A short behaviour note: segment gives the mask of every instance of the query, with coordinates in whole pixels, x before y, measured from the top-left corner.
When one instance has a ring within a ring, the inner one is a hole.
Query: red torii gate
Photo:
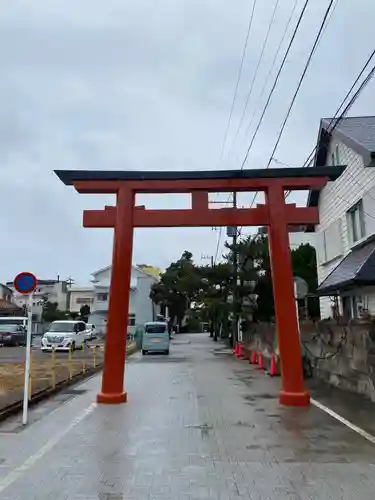
[[[131,275],[133,236],[133,228],[139,227],[268,226],[269,239],[278,341],[281,365],[282,387],[279,397],[280,404],[292,406],[308,406],[310,398],[304,387],[299,334],[294,297],[293,277],[290,254],[288,230],[290,226],[314,225],[319,223],[319,216],[317,207],[298,207],[294,204],[285,204],[285,190],[320,190],[327,182],[337,180],[345,167],[328,167],[271,169],[232,171],[201,171],[171,172],[135,171],[54,171],[65,185],[72,185],[79,193],[100,194],[116,194],[117,201],[115,207],[107,207],[103,210],[85,210],[83,216],[83,227],[102,228],[114,228],[114,239],[105,354],[101,391],[96,398],[99,403],[116,404],[128,401],[124,387],[124,378],[129,295]],[[235,208],[209,209],[208,192],[246,192],[263,191],[266,196],[266,203],[252,208]],[[191,193],[191,209],[157,210],[147,209],[143,206],[135,206],[135,193]]]

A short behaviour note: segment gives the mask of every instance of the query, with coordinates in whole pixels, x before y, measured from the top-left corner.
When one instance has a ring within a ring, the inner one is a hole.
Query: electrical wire
[[[291,111],[304,79],[308,68],[315,50],[320,38],[323,29],[334,0],[330,0],[330,1],[326,10],[318,32],[303,71],[289,107],[274,148],[266,167],[267,170],[271,163],[274,154],[280,141],[283,132]],[[270,96],[266,103],[266,104],[250,143],[241,166],[241,170],[243,168],[248,158],[252,146],[269,103]],[[249,207],[252,208],[257,196],[258,192],[256,192]],[[302,17],[307,6],[307,1],[301,13]],[[281,68],[285,62],[286,57],[284,56],[283,62]],[[287,55],[290,45],[289,46],[285,55]],[[302,18],[300,15],[299,23]],[[281,71],[279,69],[278,77]],[[274,87],[271,90],[273,93]],[[296,28],[298,28],[298,22]],[[297,30],[293,34],[294,36]],[[294,39],[293,36],[291,41]]]
[[[301,11],[292,35],[275,79],[272,87],[270,91],[265,105],[261,116],[259,120],[248,149],[247,151],[247,155],[242,163],[240,170],[243,169],[248,155],[259,129],[269,104],[274,91],[279,80],[280,75],[285,64],[287,57],[294,42],[297,33],[299,29],[307,7],[310,0],[306,0]],[[222,228],[220,228],[219,233],[217,246],[215,256],[215,262],[216,262],[220,245],[221,238],[222,234]],[[252,203],[254,202],[256,195],[255,196]]]
[[[340,105],[334,116],[330,121],[327,128],[327,132],[331,134],[344,118],[361,93],[371,80],[375,73],[375,66],[373,66],[371,70],[353,95],[350,100],[341,113],[339,117],[337,117],[338,111],[342,108],[351,92],[354,88],[357,83],[374,56],[375,56],[375,49],[370,56],[353,84]],[[307,159],[304,163],[302,168],[308,167],[311,161],[312,161],[317,150],[317,146],[316,145],[310,154]],[[291,191],[288,191],[285,195],[285,200],[290,195]],[[356,178],[352,176],[353,180],[361,186]],[[369,193],[370,196],[375,202],[375,198]],[[351,176],[352,175],[349,170],[347,175]]]
[[[223,141],[221,149],[220,158],[220,162],[222,161],[229,131],[234,109],[236,100],[238,93],[239,85],[241,78],[243,69],[244,61],[247,49],[254,17],[255,9],[257,4],[257,0],[254,0],[248,24],[247,31],[241,57],[233,98],[228,118]],[[219,232],[217,248],[216,249],[214,262],[216,263],[217,258],[219,249],[222,232],[222,227],[220,227]]]
[[[327,131],[332,132],[337,126],[340,122],[340,120],[343,116],[343,111],[338,119],[337,116],[340,112],[341,108],[344,106],[346,101],[371,62],[375,55],[375,48],[370,55],[362,69],[355,80],[347,93],[341,103],[334,116],[330,121]],[[310,162],[316,151],[317,147],[315,146],[305,161],[302,167],[304,168],[307,167]],[[351,99],[356,95],[359,89],[358,89],[354,95]],[[359,94],[355,98],[352,104],[354,103]],[[345,109],[349,110],[347,105]],[[366,86],[368,82],[364,84]],[[372,69],[370,73],[374,70]]]
[[[244,159],[241,165],[241,171],[244,167],[247,159],[252,146],[257,135],[262,122],[269,105],[272,96],[279,80],[280,75],[283,69],[296,35],[298,31],[307,7],[310,0],[305,0],[305,3],[303,7],[289,43],[280,66],[272,87],[270,91],[266,102],[261,115],[258,121],[258,123],[251,140]]]
[[[295,0],[295,2],[285,28],[281,39],[279,43],[272,62],[270,70],[264,82],[261,92],[257,101],[259,103],[261,102],[269,81],[274,68],[282,46],[293,17],[295,11],[299,0]],[[256,106],[247,127],[244,135],[247,136],[251,128],[253,121],[258,110],[258,106]]]
[[[244,62],[251,30],[254,16],[255,8],[258,0],[254,0],[252,9],[248,24],[247,31],[241,57],[234,93],[232,102],[223,140],[220,157],[220,161],[222,160],[224,153],[228,135],[231,122],[235,105],[236,100],[238,93],[239,85],[242,74]]]
[[[305,65],[305,67],[300,79],[285,117],[277,139],[270,157],[266,168],[269,168],[274,154],[276,151],[279,144],[285,128],[287,122],[301,87],[315,51],[316,47],[318,43],[325,24],[332,7],[334,0],[330,0],[324,16],[319,30],[312,49]]]
[[[277,8],[279,4],[280,0],[276,0],[275,4],[265,37],[262,47],[260,55],[258,59],[256,68],[247,95],[244,108],[240,119],[231,149],[231,151],[234,147],[243,124],[249,101],[253,91],[255,82],[258,75],[259,70],[264,54],[265,50],[272,27],[275,19]]]

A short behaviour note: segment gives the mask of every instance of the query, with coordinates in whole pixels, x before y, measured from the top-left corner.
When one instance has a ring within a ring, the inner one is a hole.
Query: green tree
[[[67,317],[67,313],[59,310],[58,308],[58,304],[55,302],[46,301],[43,307],[42,318],[43,322],[51,322],[64,319]]]
[[[176,262],[172,262],[161,276],[160,281],[152,286],[150,296],[154,303],[160,305],[162,314],[166,314],[167,307],[170,318],[178,323],[180,327],[183,319],[185,315],[196,295],[200,285],[200,277],[196,267],[193,261],[193,256],[191,252],[185,251]]]
[[[87,321],[89,316],[91,312],[90,307],[88,304],[85,304],[81,306],[80,311],[80,316],[86,321]]]
[[[313,294],[316,290],[318,285],[317,267],[316,256],[316,252],[314,247],[307,243],[308,244],[302,244],[291,251],[292,266],[294,275],[304,279],[308,286],[309,294]],[[319,300],[317,297],[309,296],[307,302],[308,313],[310,317],[317,318],[320,316],[320,311]]]

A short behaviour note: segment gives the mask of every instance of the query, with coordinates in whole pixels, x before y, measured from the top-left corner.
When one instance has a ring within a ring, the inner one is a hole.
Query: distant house
[[[13,292],[11,288],[4,284],[0,283],[0,316],[18,316],[16,315],[23,316],[24,314],[24,310],[16,304],[13,300]]]
[[[338,180],[328,183],[320,192],[313,190],[309,192],[308,205],[319,207],[320,224],[315,227],[316,236],[320,305],[322,318],[332,317],[336,312],[348,318],[356,317],[366,310],[375,315],[375,116],[344,118],[332,131],[331,119],[321,119],[314,165],[347,165],[346,170]]]
[[[130,289],[129,310],[128,333],[134,333],[137,326],[156,319],[156,315],[159,313],[159,309],[152,301],[149,296],[152,285],[158,281],[157,277],[136,266],[132,266],[132,271]],[[94,299],[91,306],[91,314],[88,322],[95,324],[96,328],[99,332],[105,333],[108,313],[111,272],[112,270],[110,265],[93,273],[92,287]]]
[[[33,295],[32,312],[36,321],[41,321],[44,300],[54,303],[57,303],[59,311],[66,311],[68,308],[68,286],[67,281],[58,279],[38,280],[37,287]],[[14,302],[21,308],[25,308],[29,297],[18,293],[14,288],[13,282],[7,282],[6,286],[12,290]]]
[[[79,313],[83,305],[89,306],[91,310],[95,301],[95,290],[93,284],[83,285],[78,285],[74,284],[69,287],[68,292],[68,303],[69,305],[68,310],[72,313]]]

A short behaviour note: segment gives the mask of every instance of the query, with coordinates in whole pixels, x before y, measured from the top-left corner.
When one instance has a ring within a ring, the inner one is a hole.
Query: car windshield
[[[14,324],[0,324],[0,332],[15,332],[22,331],[22,327],[20,325]]]
[[[149,334],[160,333],[165,333],[167,329],[167,325],[165,324],[150,324],[145,326],[145,332]]]
[[[75,330],[75,323],[52,323],[49,329],[49,332],[56,333],[74,332]]]
[[[5,318],[7,319],[1,319],[0,322],[0,326],[3,327],[3,326],[7,327],[10,325],[20,325],[22,326],[24,322],[24,320],[19,318],[15,319],[9,318]]]

